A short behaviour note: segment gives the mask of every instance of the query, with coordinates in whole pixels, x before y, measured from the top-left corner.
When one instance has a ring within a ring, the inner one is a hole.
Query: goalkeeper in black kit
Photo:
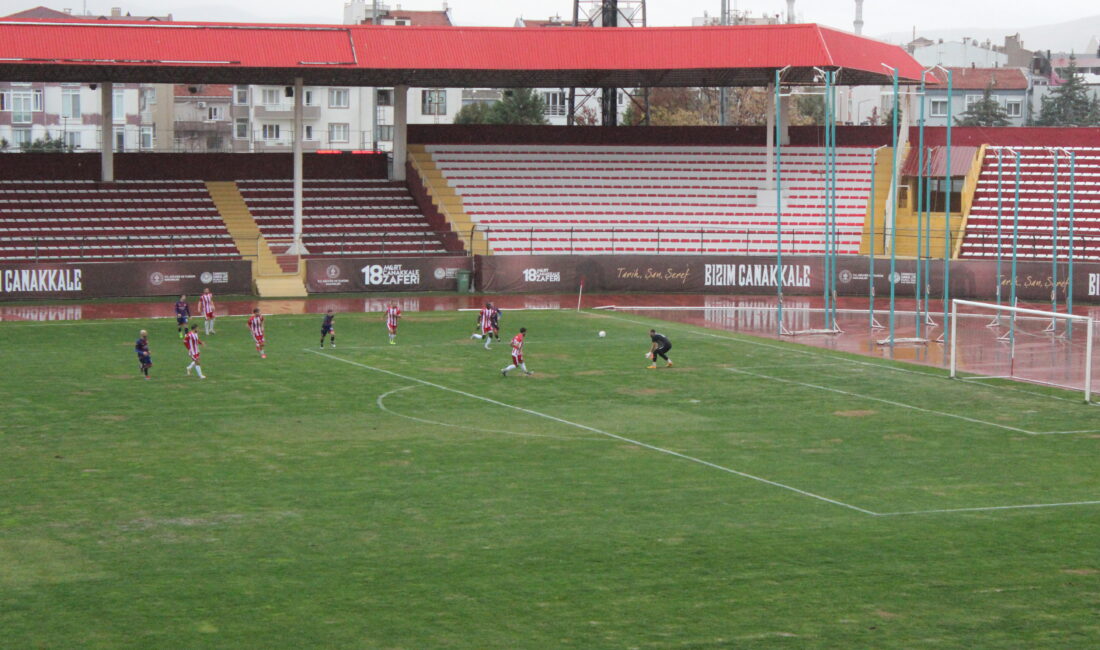
[[[648,356],[652,363],[646,368],[651,369],[656,369],[656,362],[658,355],[666,361],[666,367],[673,367],[673,362],[668,358],[667,354],[671,349],[672,345],[669,339],[665,336],[652,329],[649,332],[652,344]]]

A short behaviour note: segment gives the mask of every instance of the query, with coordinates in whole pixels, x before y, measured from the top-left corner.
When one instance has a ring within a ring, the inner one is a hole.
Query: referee
[[[652,363],[646,368],[651,369],[656,369],[656,362],[658,355],[666,361],[666,367],[673,367],[673,362],[666,356],[672,347],[670,340],[664,335],[656,332],[652,329],[648,331],[652,342],[650,356]]]

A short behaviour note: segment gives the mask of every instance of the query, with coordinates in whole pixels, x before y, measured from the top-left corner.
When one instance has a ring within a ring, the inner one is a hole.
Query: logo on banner
[[[535,269],[537,268],[528,268],[523,270],[524,281],[530,283],[554,283],[561,282],[561,273],[557,271],[552,271],[547,268]]]
[[[325,275],[330,279],[335,279],[340,277],[341,273],[340,267],[337,265],[328,265],[325,270]]]
[[[213,274],[209,272],[203,272],[200,276],[200,281],[204,284],[211,284],[213,281]]]
[[[847,269],[843,269],[839,271],[838,276],[838,282],[846,284],[852,281],[853,275],[851,271]]]
[[[149,279],[150,284],[154,286],[160,286],[164,281],[164,275],[159,272],[154,272],[150,274]]]
[[[420,269],[405,269],[402,264],[389,264],[387,265],[369,265],[360,269],[364,276],[364,284],[372,286],[399,285],[418,285],[420,281]]]
[[[776,287],[779,268],[776,264],[704,264],[704,286],[735,287]],[[810,287],[811,273],[809,265],[784,265],[782,269],[783,287]]]
[[[82,290],[82,270],[78,268],[55,269],[7,269],[3,270],[2,285],[3,291],[9,293],[17,293],[40,292],[47,293],[77,292]]]

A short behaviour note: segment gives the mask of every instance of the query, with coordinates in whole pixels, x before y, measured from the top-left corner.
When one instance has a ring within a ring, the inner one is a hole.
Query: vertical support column
[[[394,89],[394,104],[393,157],[392,180],[399,181],[406,181],[407,133],[407,123],[408,85],[396,85]]]
[[[791,144],[789,128],[792,102],[793,98],[788,87],[788,93],[775,93],[779,98],[779,110],[777,114],[778,130],[779,136],[777,140],[780,145],[787,146]]]
[[[101,96],[101,182],[114,182],[113,154],[114,140],[113,111],[113,82],[108,82],[100,82]]]
[[[297,77],[294,81],[294,101],[292,137],[293,159],[293,243],[288,251],[301,255],[307,252],[302,242],[303,224],[303,130],[303,107],[304,97],[303,78]]]
[[[778,127],[777,123],[780,119],[777,96],[778,84],[769,84],[767,90],[768,104],[766,113],[767,117],[766,128],[766,158],[765,189],[775,189],[775,179],[774,175],[775,163],[775,146]]]

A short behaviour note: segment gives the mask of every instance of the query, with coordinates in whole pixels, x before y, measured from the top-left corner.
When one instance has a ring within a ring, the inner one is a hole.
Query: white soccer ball
[[[601,330],[601,331],[598,332],[598,336],[601,338],[607,337],[606,336],[606,332]]]

